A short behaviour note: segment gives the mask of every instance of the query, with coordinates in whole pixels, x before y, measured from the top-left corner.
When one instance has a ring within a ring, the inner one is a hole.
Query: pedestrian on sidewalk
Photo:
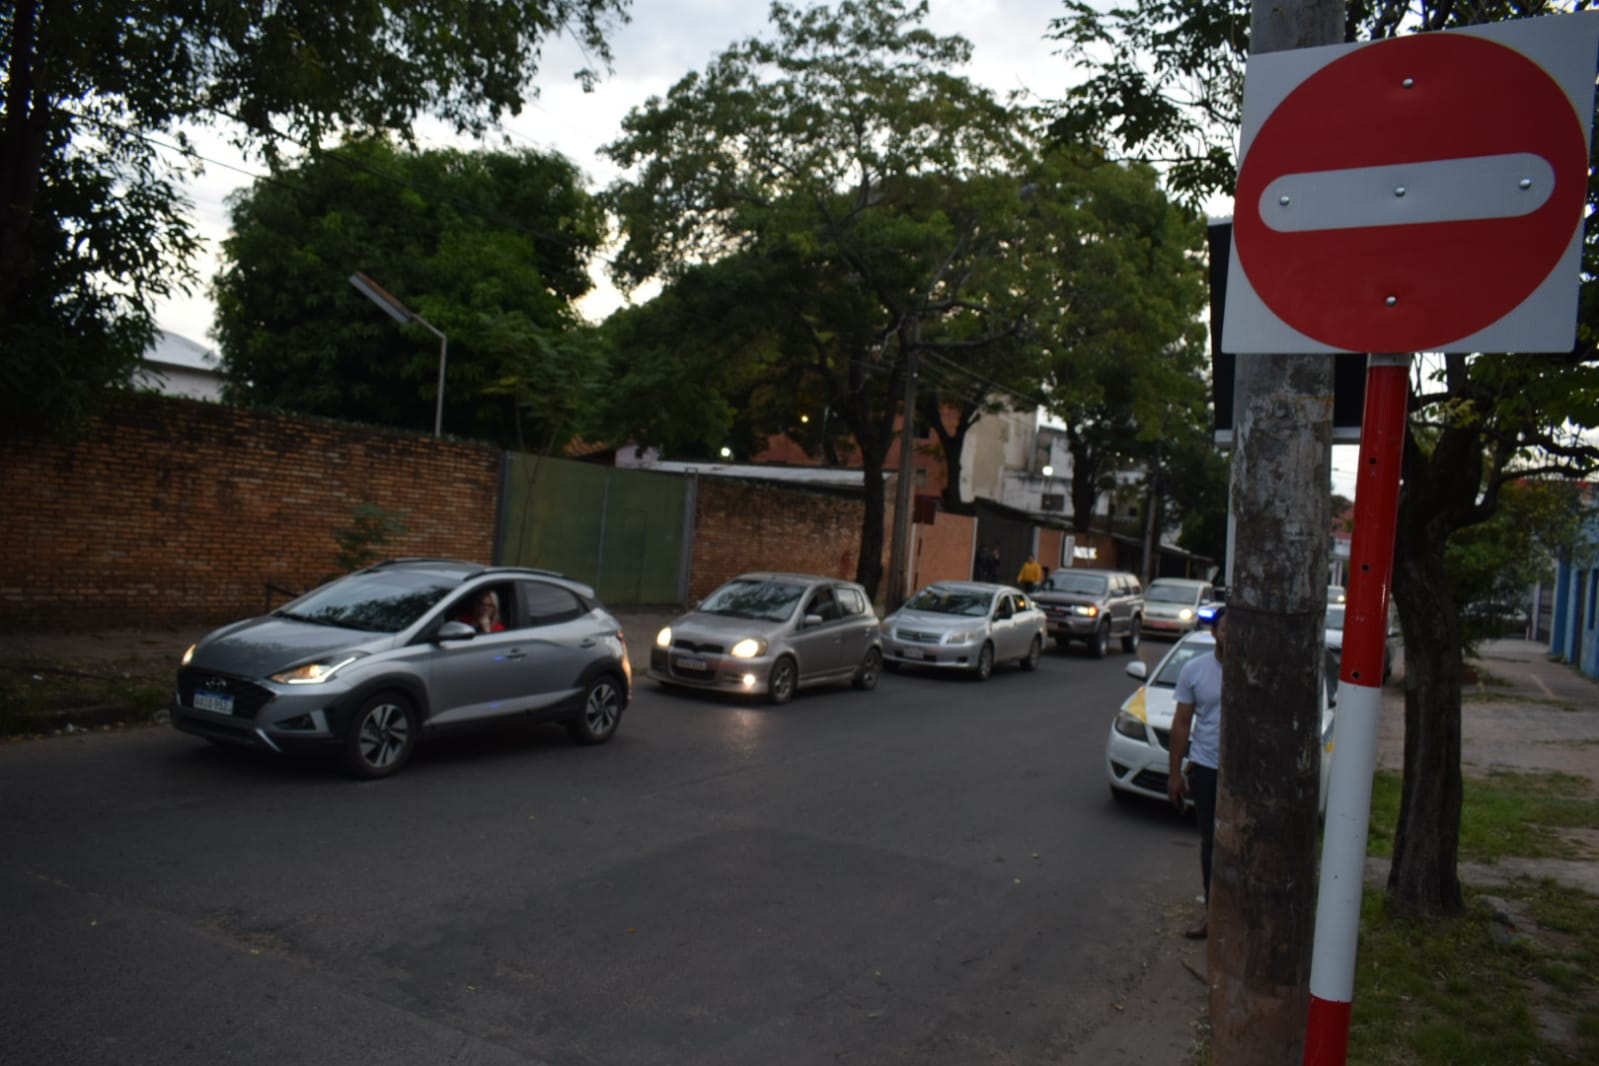
[[[1032,593],[1043,579],[1043,570],[1033,554],[1029,554],[1019,570],[1017,576],[1017,584],[1024,592]]]
[[[1201,836],[1200,858],[1205,908],[1197,923],[1184,932],[1189,939],[1204,939],[1208,933],[1208,904],[1214,837],[1219,759],[1219,746],[1223,664],[1225,652],[1225,612],[1219,608],[1214,620],[1214,655],[1198,655],[1183,666],[1176,685],[1176,707],[1170,735],[1168,798],[1180,812],[1183,808],[1186,770],[1186,790],[1193,800]]]

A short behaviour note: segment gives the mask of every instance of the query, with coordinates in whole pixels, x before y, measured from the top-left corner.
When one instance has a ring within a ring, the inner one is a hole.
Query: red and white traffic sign
[[[1361,44],[1280,52],[1251,57],[1246,80],[1243,148],[1234,215],[1230,281],[1221,348],[1229,352],[1563,351],[1574,341],[1599,19],[1590,15],[1539,18]]]

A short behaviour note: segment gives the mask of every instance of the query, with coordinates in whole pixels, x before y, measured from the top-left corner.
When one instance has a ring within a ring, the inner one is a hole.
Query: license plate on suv
[[[211,692],[203,689],[199,689],[194,692],[193,704],[196,709],[229,715],[233,713],[233,698],[231,694]]]

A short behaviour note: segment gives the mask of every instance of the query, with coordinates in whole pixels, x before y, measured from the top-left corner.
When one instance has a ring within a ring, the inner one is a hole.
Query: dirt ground
[[[1524,772],[1558,772],[1586,778],[1599,790],[1599,683],[1586,678],[1568,664],[1550,661],[1547,646],[1527,640],[1505,639],[1485,643],[1472,664],[1479,678],[1462,696],[1462,765],[1466,776],[1497,770]],[[1599,896],[1599,833],[1576,831],[1568,834],[1589,853],[1585,861],[1542,859],[1506,859],[1494,864],[1460,864],[1461,881],[1479,887],[1506,883],[1520,876],[1546,877]],[[1401,770],[1403,762],[1404,696],[1401,665],[1385,692],[1378,739],[1378,766],[1384,769]]]

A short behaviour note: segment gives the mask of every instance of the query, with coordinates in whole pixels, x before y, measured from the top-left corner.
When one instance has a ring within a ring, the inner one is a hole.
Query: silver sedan
[[[764,696],[773,704],[786,703],[800,688],[847,680],[865,691],[876,686],[882,661],[878,619],[861,585],[819,575],[762,572],[741,575],[711,593],[696,608],[660,630],[651,651],[649,676],[662,684]]]
[[[903,665],[965,671],[985,680],[997,664],[1015,661],[1025,670],[1036,670],[1044,645],[1046,622],[1043,612],[1020,590],[1011,586],[972,582],[941,582],[922,589],[884,621],[884,661],[891,669]]]

